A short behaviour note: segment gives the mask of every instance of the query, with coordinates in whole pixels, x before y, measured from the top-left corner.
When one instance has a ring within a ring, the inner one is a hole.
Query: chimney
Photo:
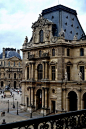
[[[17,52],[20,56],[20,51],[21,50],[17,49]]]
[[[5,48],[3,48],[3,59],[5,59]]]

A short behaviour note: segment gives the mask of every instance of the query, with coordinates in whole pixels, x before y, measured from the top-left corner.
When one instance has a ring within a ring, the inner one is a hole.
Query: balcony
[[[30,55],[29,55],[28,59],[31,60],[32,60],[36,57],[35,56],[34,54]]]
[[[1,125],[0,124],[0,129],[15,129],[13,128],[20,129],[31,129],[31,127],[35,129],[55,129],[53,128],[58,129],[81,129],[86,128],[86,109],[78,111],[74,111],[66,113],[59,114],[47,116],[38,118],[31,119],[22,121],[15,122],[13,123],[9,123]]]

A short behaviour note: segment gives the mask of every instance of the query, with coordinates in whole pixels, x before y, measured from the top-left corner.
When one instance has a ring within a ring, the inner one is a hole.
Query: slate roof
[[[5,52],[5,58],[17,57],[17,58],[21,59],[21,55],[20,57],[19,53],[16,52],[16,49],[9,49],[11,48],[7,49],[6,47]],[[3,57],[3,53],[0,54],[0,59],[4,58]]]
[[[85,34],[81,25],[78,19],[76,10],[71,9],[62,5],[58,5],[44,10],[42,11],[42,15],[45,19],[49,19],[51,21],[55,24],[56,24],[57,34],[55,35],[59,36],[59,34],[61,31],[61,29],[64,30],[65,34],[65,39],[68,40],[73,40],[75,35],[76,35],[76,36],[78,40],[83,36],[81,35],[85,35]]]

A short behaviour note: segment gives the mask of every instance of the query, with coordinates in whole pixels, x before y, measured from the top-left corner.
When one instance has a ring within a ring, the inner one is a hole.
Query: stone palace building
[[[45,114],[54,112],[67,111],[71,111],[78,110],[86,108],[86,37],[81,25],[77,17],[77,14],[75,10],[69,8],[62,5],[58,5],[53,7],[43,10],[41,14],[36,22],[32,24],[32,36],[30,41],[28,43],[28,37],[26,36],[24,43],[21,50],[22,50],[23,54],[23,79],[21,83],[22,85],[22,104],[21,108],[30,111],[35,111],[39,109],[43,114],[43,110]]]
[[[0,88],[4,88],[6,86],[10,86],[12,88],[17,88],[21,87],[21,83],[20,82],[22,79],[22,62],[20,54],[20,50],[15,51],[17,50],[13,48],[3,48],[3,51],[0,55]]]

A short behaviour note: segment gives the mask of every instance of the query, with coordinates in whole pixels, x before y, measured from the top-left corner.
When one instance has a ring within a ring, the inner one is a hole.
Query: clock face
[[[55,36],[51,38],[51,42],[55,43],[57,41],[57,37]]]

